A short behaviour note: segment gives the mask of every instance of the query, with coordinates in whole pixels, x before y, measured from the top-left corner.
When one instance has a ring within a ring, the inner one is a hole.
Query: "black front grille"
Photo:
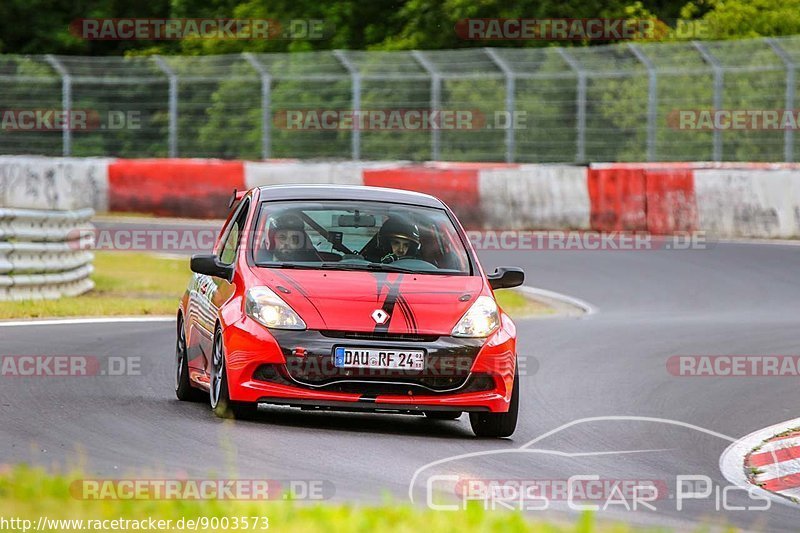
[[[461,393],[467,381],[476,356],[483,344],[483,339],[458,338],[447,336],[431,336],[402,334],[351,332],[329,330],[281,331],[275,330],[273,334],[281,347],[286,363],[266,373],[259,374],[253,378],[282,383],[334,392],[401,394],[446,393],[456,388]],[[418,349],[425,351],[425,367],[421,370],[397,370],[339,368],[334,366],[333,351],[338,346],[345,346],[365,348]],[[276,372],[280,373],[279,377],[271,376]]]
[[[440,336],[434,335],[426,335],[406,333],[370,332],[339,331],[335,330],[321,330],[320,333],[326,337],[362,340],[397,341],[404,342],[434,342],[438,340]]]
[[[488,374],[471,374],[465,378],[452,376],[448,377],[418,377],[410,379],[399,379],[393,382],[377,379],[372,380],[366,379],[352,380],[344,379],[332,381],[316,386],[309,383],[299,382],[291,376],[284,365],[261,365],[256,370],[253,376],[256,380],[329,392],[362,394],[366,396],[389,395],[406,395],[411,396],[415,394],[424,395],[453,392],[461,393],[487,391],[495,388],[495,380]]]

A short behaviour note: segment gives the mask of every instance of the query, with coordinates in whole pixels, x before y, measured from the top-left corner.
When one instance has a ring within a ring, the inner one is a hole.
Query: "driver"
[[[421,248],[420,239],[420,233],[416,224],[402,217],[392,216],[386,220],[379,231],[378,236],[378,242],[379,248],[384,255],[381,260],[381,263],[390,263],[401,259],[418,257]]]
[[[290,213],[276,217],[270,225],[268,232],[268,248],[273,254],[273,261],[321,261],[305,231],[304,223],[298,215]]]

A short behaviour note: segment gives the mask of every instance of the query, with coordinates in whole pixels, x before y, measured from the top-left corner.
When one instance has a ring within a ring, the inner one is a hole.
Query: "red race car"
[[[476,436],[509,437],[516,428],[519,400],[515,325],[494,300],[493,289],[519,286],[525,278],[522,269],[507,267],[485,275],[465,232],[450,209],[438,199],[421,193],[379,188],[336,186],[271,186],[233,195],[232,209],[211,254],[191,257],[192,278],[177,311],[176,394],[180,400],[206,400],[218,416],[252,417],[259,404],[281,404],[305,409],[360,410],[424,415],[436,419],[455,419],[467,412]]]

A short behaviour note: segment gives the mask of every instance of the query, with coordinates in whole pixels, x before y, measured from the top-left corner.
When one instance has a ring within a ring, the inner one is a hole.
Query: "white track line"
[[[115,323],[136,323],[159,322],[175,322],[176,316],[148,316],[146,317],[109,317],[87,318],[44,319],[17,320],[15,321],[0,321],[0,327],[42,326],[63,325],[98,324]]]
[[[740,439],[728,447],[720,456],[719,467],[722,473],[727,480],[745,490],[779,503],[797,508],[796,504],[785,498],[750,483],[745,473],[744,462],[745,456],[765,440],[790,429],[800,426],[800,418],[796,418],[754,432]]]

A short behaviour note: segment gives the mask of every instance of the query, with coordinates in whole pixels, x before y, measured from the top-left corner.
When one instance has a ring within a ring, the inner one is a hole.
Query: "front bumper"
[[[504,326],[487,339],[466,339],[447,336],[399,335],[308,330],[300,331],[269,330],[247,317],[223,330],[226,353],[230,395],[232,400],[287,405],[304,408],[408,412],[435,410],[504,412],[508,410],[516,361],[513,325],[509,320],[504,321]],[[333,366],[333,349],[338,346],[373,348],[400,348],[425,350],[425,369],[420,371],[400,370],[364,370],[342,369]]]

